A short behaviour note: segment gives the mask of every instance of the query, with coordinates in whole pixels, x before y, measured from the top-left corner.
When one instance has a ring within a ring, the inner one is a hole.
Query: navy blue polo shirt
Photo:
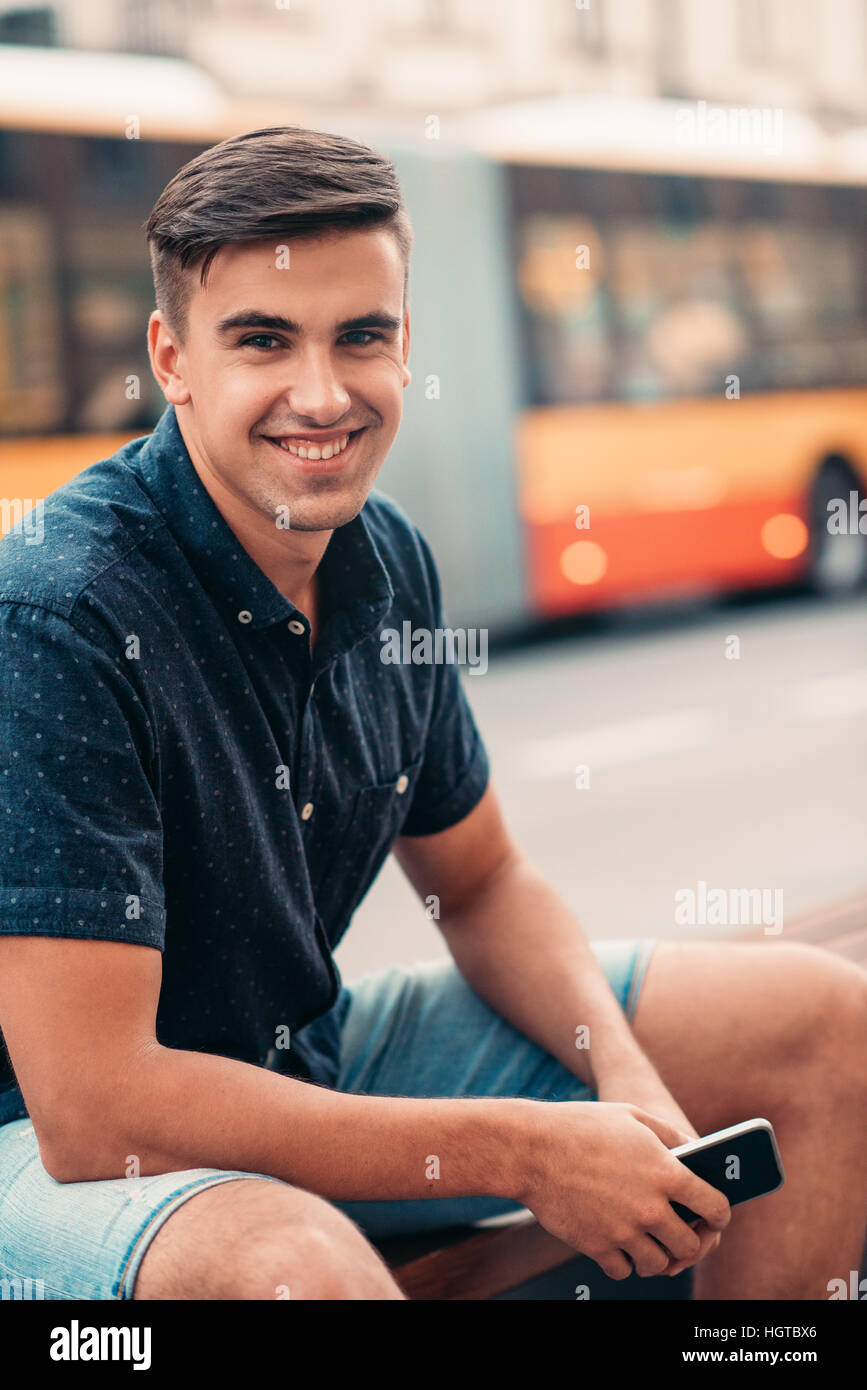
[[[170,405],[153,432],[94,464],[44,501],[43,530],[19,523],[0,545],[0,932],[135,942],[163,953],[156,1036],[164,1046],[228,1056],[330,1086],[337,1075],[339,1028],[346,999],[332,954],[398,835],[434,834],[466,817],[485,791],[490,767],[455,664],[383,663],[382,630],[445,626],[435,562],[422,535],[393,500],[373,488],[358,516],[333,532],[318,569],[319,631],[311,654],[309,620],[274,585],[242,547],[197,476]],[[0,1048],[0,1123],[27,1113],[4,1048]]]

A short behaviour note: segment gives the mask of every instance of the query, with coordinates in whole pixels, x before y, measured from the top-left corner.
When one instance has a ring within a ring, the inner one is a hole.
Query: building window
[[[657,0],[655,30],[656,65],[659,94],[664,97],[680,97],[686,94],[685,90],[682,55],[683,51],[682,17],[679,0]]]
[[[577,45],[580,51],[589,57],[596,59],[604,58],[606,48],[606,28],[604,19],[603,0],[581,0],[581,4],[576,6],[576,13],[574,22]]]
[[[427,32],[440,33],[447,32],[451,25],[450,6],[447,0],[423,0],[422,9],[422,25]]]
[[[767,62],[770,56],[769,19],[767,0],[738,0],[737,13],[738,46],[744,59],[751,63],[761,64]]]

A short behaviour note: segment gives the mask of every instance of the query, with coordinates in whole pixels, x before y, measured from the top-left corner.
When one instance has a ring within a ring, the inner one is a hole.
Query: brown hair
[[[221,245],[270,237],[313,235],[377,226],[387,227],[394,235],[405,263],[405,293],[413,233],[392,160],[374,150],[347,137],[291,126],[263,128],[227,139],[203,151],[179,170],[161,193],[146,224],[157,306],[182,344],[187,332],[187,312],[193,285],[188,270],[201,258],[200,283],[204,287],[209,266]]]

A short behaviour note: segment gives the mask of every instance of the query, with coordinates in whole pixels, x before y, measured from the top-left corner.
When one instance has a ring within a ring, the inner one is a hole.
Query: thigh
[[[351,1000],[342,1031],[340,1072],[335,1088],[362,1094],[425,1097],[521,1097],[549,1100],[594,1101],[594,1093],[564,1065],[507,1022],[470,988],[450,959],[384,970],[348,984]],[[370,1235],[380,1236],[435,1229],[481,1220],[521,1210],[518,1203],[497,1198],[470,1197],[445,1199],[337,1204]],[[626,1017],[633,1018],[641,985],[657,941],[653,939],[596,941],[590,944]]]
[[[700,1134],[760,1115],[791,1098],[794,1071],[807,1063],[833,996],[839,963],[825,951],[799,943],[765,942],[748,943],[661,941],[650,962],[633,1024],[634,1036]]]
[[[151,1241],[168,1217],[192,1196],[211,1186],[248,1178],[278,1182],[267,1175],[203,1168],[148,1177],[60,1184],[44,1170],[31,1121],[24,1119],[0,1126],[0,1293],[1,1297],[58,1300],[132,1299],[137,1272]]]

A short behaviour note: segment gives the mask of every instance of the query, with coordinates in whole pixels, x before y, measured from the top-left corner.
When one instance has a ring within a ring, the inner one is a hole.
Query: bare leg
[[[228,1181],[194,1194],[170,1215],[154,1237],[141,1263],[134,1290],[133,1299],[156,1300],[347,1300],[404,1299],[384,1263],[353,1222],[322,1198],[285,1184],[254,1178]]]
[[[859,1269],[867,1222],[867,972],[816,947],[790,943],[661,942],[650,961],[633,1025],[636,1038],[700,1134],[754,1117],[768,1118],[775,1128],[787,1181],[780,1190],[735,1211],[718,1247],[694,1269],[694,1296],[699,1299],[828,1299],[828,1282]]]

